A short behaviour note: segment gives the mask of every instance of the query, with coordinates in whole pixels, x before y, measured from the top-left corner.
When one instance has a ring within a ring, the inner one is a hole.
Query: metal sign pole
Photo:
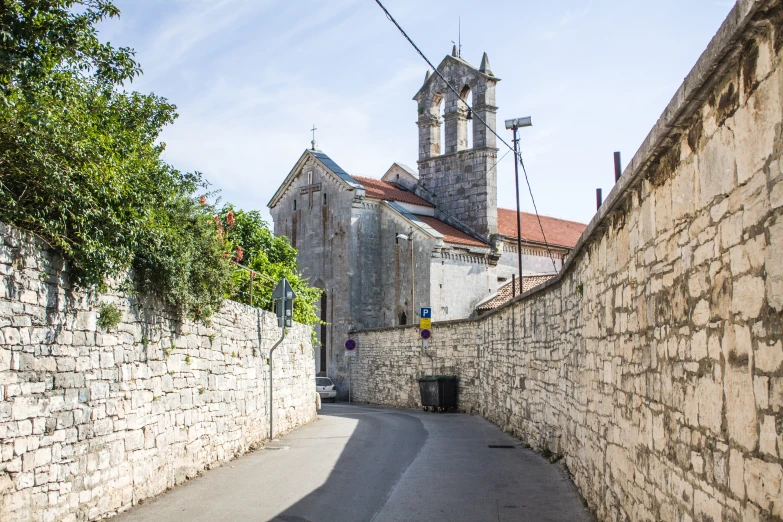
[[[297,296],[284,276],[279,282],[272,296],[276,303],[276,314],[278,318],[278,324],[282,329],[282,333],[281,337],[270,350],[269,361],[269,439],[273,440],[273,426],[274,422],[273,399],[273,354],[275,350],[283,341],[286,335],[286,327],[292,326],[293,308],[293,301]]]
[[[352,400],[351,396],[352,388],[352,359],[354,357],[349,358],[349,404],[351,404]]]
[[[286,330],[283,326],[281,338],[275,343],[270,352],[269,361],[270,368],[269,373],[270,386],[269,391],[269,412],[270,420],[269,437],[271,441],[273,438],[273,423],[274,419],[273,406],[273,354],[275,349],[282,343],[285,338]]]

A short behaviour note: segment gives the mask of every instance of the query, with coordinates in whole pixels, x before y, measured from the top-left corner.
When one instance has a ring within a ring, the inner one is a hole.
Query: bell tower
[[[491,71],[487,54],[483,55],[480,67],[476,68],[463,60],[455,46],[451,55],[445,57],[438,67],[440,74],[456,93],[436,74],[427,73],[424,83],[414,98],[418,106],[419,152],[419,184],[429,195],[443,220],[471,230],[475,234],[489,240],[492,235],[497,233],[497,175],[494,167],[497,157],[496,136],[488,129],[496,130],[495,88],[498,80]],[[482,124],[479,118],[488,125]]]

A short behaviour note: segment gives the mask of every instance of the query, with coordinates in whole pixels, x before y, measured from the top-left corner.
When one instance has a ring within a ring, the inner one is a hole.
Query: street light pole
[[[516,199],[517,229],[517,240],[518,262],[520,294],[522,293],[523,287],[522,258],[521,229],[521,211],[520,204],[518,167],[519,163],[518,140],[518,128],[532,126],[532,119],[529,117],[516,118],[505,121],[505,128],[513,130],[513,138],[515,162],[514,161],[515,173]]]
[[[515,162],[514,160],[515,174],[516,200],[517,241],[518,261],[519,280],[520,290],[519,294],[521,294],[523,289],[522,266],[521,226],[519,186],[518,165],[518,128],[515,124],[513,127],[513,141]]]

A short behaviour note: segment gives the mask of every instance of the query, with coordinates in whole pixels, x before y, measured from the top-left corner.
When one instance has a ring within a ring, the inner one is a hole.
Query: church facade
[[[320,304],[321,318],[326,324],[317,329],[320,345],[316,352],[316,370],[333,378],[342,398],[347,394],[348,361],[343,345],[352,330],[418,323],[420,307],[432,307],[434,321],[466,318],[495,306],[518,291],[516,211],[497,208],[496,141],[494,134],[472,117],[479,116],[494,130],[496,123],[495,87],[500,80],[493,75],[485,53],[478,69],[460,58],[455,51],[441,62],[437,70],[452,86],[459,86],[459,99],[437,75],[429,75],[414,98],[418,107],[419,150],[418,171],[396,162],[378,179],[350,175],[314,143],[304,151],[269,203],[276,236],[287,236],[298,251],[298,264],[310,283],[324,291]],[[557,272],[586,226],[582,224],[541,216],[548,245],[547,249],[536,216],[522,212],[523,280],[543,281]],[[514,277],[517,287],[509,289]]]

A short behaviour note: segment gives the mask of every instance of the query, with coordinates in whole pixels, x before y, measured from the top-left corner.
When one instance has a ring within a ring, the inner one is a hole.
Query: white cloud
[[[200,170],[232,203],[266,212],[265,205],[311,139],[309,129],[316,124],[318,145],[348,172],[379,177],[393,160],[416,166],[417,152],[416,108],[411,98],[420,86],[427,66],[376,6],[365,0],[194,0],[175,2],[148,0],[116,0],[123,11],[123,19],[104,24],[101,35],[116,44],[135,47],[146,74],[132,86],[140,91],[156,91],[178,105],[180,119],[162,134],[168,146],[166,159],[182,170]],[[611,151],[621,149],[627,162],[725,15],[713,0],[695,0],[686,4],[665,0],[662,5],[624,6],[574,0],[568,3],[503,2],[494,9],[479,9],[465,0],[387,0],[386,5],[420,47],[437,65],[456,38],[457,16],[462,16],[463,55],[477,63],[484,49],[490,54],[494,72],[504,80],[497,86],[498,120],[532,114],[535,126],[522,133],[523,150],[541,213],[586,221],[594,214],[594,187],[611,183]],[[513,163],[510,156],[498,166],[500,205],[513,207]],[[655,29],[665,20],[670,32],[684,35],[674,43],[661,42]],[[529,198],[523,194],[523,207],[530,209]]]

